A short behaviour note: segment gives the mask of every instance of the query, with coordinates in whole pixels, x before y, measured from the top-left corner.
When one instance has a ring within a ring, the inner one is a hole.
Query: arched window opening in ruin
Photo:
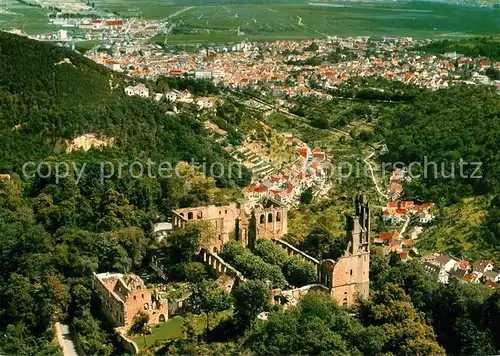
[[[197,214],[197,219],[202,219],[202,213],[200,210]]]
[[[147,310],[149,309],[149,304],[147,303],[144,304],[144,309]]]
[[[277,222],[281,222],[281,213],[279,212],[277,212],[276,216],[276,220]]]
[[[268,222],[273,222],[273,215],[274,214],[270,213],[268,215]]]
[[[214,247],[213,250],[214,253],[218,253],[218,251],[217,247]]]
[[[265,222],[265,216],[262,214],[260,217],[260,224],[264,224]]]
[[[275,304],[283,305],[286,304],[287,301],[286,298],[280,295],[278,295],[274,297],[274,300]]]
[[[347,298],[344,298],[343,301],[343,306],[347,306],[348,304]]]
[[[160,314],[159,317],[159,322],[165,322],[166,320],[165,316],[164,314]]]
[[[193,213],[191,212],[188,213],[188,218],[189,220],[193,219]]]

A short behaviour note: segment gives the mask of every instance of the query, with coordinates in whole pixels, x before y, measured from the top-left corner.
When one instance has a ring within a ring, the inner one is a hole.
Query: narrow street
[[[60,322],[56,322],[55,325],[56,332],[59,344],[62,347],[64,356],[78,356],[75,345],[73,341],[69,330],[69,326],[66,324],[61,324]]]
[[[384,193],[383,192],[378,185],[378,184],[375,177],[373,168],[371,164],[368,160],[375,154],[375,150],[373,150],[373,152],[364,159],[364,162],[368,165],[372,179],[377,191],[383,198],[388,199],[388,195]]]
[[[404,224],[401,229],[399,233],[399,238],[403,239],[403,234],[404,234],[407,228],[410,221],[410,217],[406,217],[405,223]]]

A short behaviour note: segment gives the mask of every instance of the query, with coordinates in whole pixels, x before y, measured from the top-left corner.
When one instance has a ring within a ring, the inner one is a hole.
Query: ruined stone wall
[[[368,298],[369,276],[369,253],[363,253],[363,254],[341,257],[333,266],[331,281],[330,286],[332,289],[332,294],[339,303],[340,304],[352,305],[354,303],[357,293],[362,298]]]
[[[321,281],[321,276],[320,261],[318,260],[298,249],[292,245],[282,240],[278,239],[271,239],[271,241],[280,246],[284,248],[288,254],[289,255],[296,255],[313,264],[317,275],[318,281]]]
[[[287,207],[282,206],[264,209],[260,209],[255,212],[257,228],[257,237],[274,238],[282,238],[287,232]]]
[[[134,321],[135,316],[141,311],[149,316],[149,324],[156,324],[160,322],[168,320],[168,304],[167,300],[160,300],[144,288],[139,286],[135,289],[131,289],[123,283],[122,274],[115,274],[103,275],[101,280],[97,274],[94,274],[93,283],[93,290],[97,295],[101,301],[102,310],[108,319],[112,322],[115,327],[130,327]]]
[[[141,312],[149,316],[148,324],[153,325],[159,323],[161,317],[161,321],[165,321],[168,320],[168,303],[156,300],[151,293],[143,289],[135,289],[129,294],[127,299],[125,302],[125,325],[130,326],[132,325],[137,314]]]
[[[212,253],[205,249],[200,250],[200,256],[202,260],[213,268],[215,272],[217,277],[219,277],[224,274],[234,278],[239,282],[243,283],[245,280],[243,274],[230,265],[217,255]]]
[[[217,235],[210,241],[210,246],[208,246],[212,252],[218,252],[227,241],[228,243],[230,234],[235,231],[236,218],[244,219],[244,214],[238,203],[233,203],[226,206],[212,206],[178,209],[172,213],[172,218],[173,228],[179,228],[183,226],[188,222],[192,220],[200,220],[209,221],[212,225]]]
[[[107,288],[107,284],[112,283],[112,280],[108,280],[105,284],[94,272],[94,277],[92,283],[93,291],[99,298],[101,302],[101,308],[103,312],[110,321],[117,327],[125,325],[125,319],[124,315],[125,311],[125,306],[123,302],[118,298],[112,290]]]

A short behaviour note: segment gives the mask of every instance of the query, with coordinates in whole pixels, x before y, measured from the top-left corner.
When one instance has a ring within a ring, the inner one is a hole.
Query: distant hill
[[[110,97],[111,91],[109,80],[113,77],[112,73],[102,66],[98,66],[90,60],[64,48],[54,46],[4,32],[0,32],[0,86],[4,90],[16,95],[21,95],[25,93],[37,92],[41,95],[45,93],[54,99],[59,104],[68,105],[80,105],[102,102]]]
[[[84,160],[95,159],[96,155],[104,159],[134,159],[176,162],[186,160],[228,163],[230,159],[219,145],[206,139],[205,129],[192,113],[186,112],[182,117],[166,114],[168,108],[166,103],[124,96],[124,87],[130,80],[67,49],[2,32],[0,32],[0,136],[0,171],[21,173],[24,162],[41,160],[48,156]],[[94,134],[115,138],[113,145],[100,152],[72,152],[69,157],[58,152],[57,145],[61,140],[70,140],[86,134]],[[234,184],[233,180],[227,180],[221,185]],[[150,87],[155,83],[144,82]]]

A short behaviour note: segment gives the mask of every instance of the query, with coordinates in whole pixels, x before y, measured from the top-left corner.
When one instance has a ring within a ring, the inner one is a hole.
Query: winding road
[[[166,18],[169,19],[170,19],[175,17],[181,14],[182,13],[187,11],[193,8],[194,8],[194,6],[190,6],[185,8],[184,8],[171,14]]]
[[[378,185],[377,181],[374,174],[374,170],[371,164],[368,160],[375,154],[375,150],[373,150],[373,152],[364,159],[363,162],[368,165],[372,179],[377,191],[383,198],[387,199],[389,198],[387,194],[383,193],[383,192]]]
[[[69,330],[69,326],[66,324],[61,324],[60,322],[56,322],[55,325],[56,332],[58,341],[63,350],[64,356],[78,356],[75,345],[73,341]]]

